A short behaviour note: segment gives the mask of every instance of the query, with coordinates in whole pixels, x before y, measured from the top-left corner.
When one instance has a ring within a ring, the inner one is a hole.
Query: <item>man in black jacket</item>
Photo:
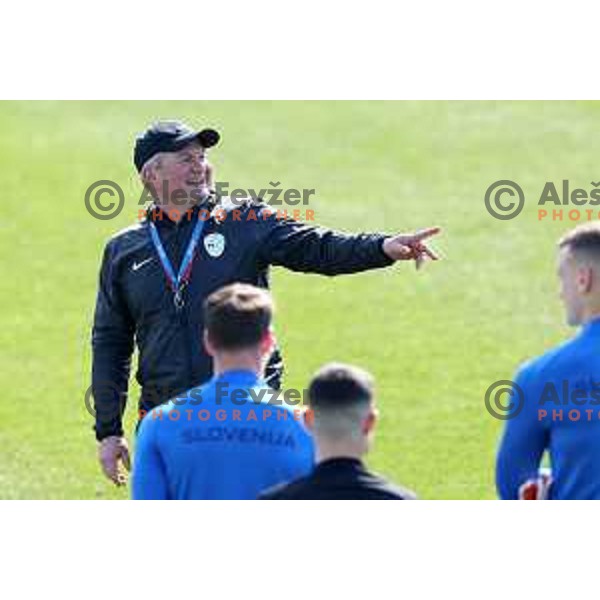
[[[333,363],[323,367],[315,376],[308,387],[310,407],[306,414],[307,425],[314,433],[317,456],[317,465],[311,474],[295,481],[277,486],[262,493],[259,499],[282,500],[398,500],[415,499],[414,493],[391,484],[381,477],[369,472],[361,460],[368,451],[372,443],[377,414],[373,396],[373,379],[368,373],[361,369],[347,365]]]
[[[238,281],[269,288],[269,265],[280,265],[292,270],[331,276],[385,267],[399,260],[414,260],[418,268],[426,258],[438,258],[423,241],[440,231],[436,227],[415,233],[390,236],[380,234],[348,235],[283,218],[261,201],[251,199],[233,204],[226,198],[217,198],[212,190],[213,175],[206,150],[219,142],[219,133],[212,129],[193,130],[178,122],[158,122],[138,137],[134,150],[134,163],[144,184],[155,200],[143,221],[116,234],[107,243],[102,262],[92,336],[92,387],[96,416],[95,431],[99,446],[99,458],[105,474],[118,485],[126,481],[119,464],[129,465],[129,455],[122,424],[122,417],[126,402],[131,360],[135,341],[139,354],[136,377],[142,389],[139,407],[141,416],[157,405],[209,379],[212,373],[212,364],[201,343],[203,301],[215,290]],[[268,363],[266,379],[273,388],[279,387],[283,364],[277,348]]]

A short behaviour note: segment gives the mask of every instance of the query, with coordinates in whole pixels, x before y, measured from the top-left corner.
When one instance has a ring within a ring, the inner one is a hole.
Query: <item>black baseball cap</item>
[[[153,124],[144,132],[137,137],[134,149],[134,163],[139,173],[145,163],[158,153],[165,152],[176,152],[193,142],[197,142],[206,149],[214,146],[220,141],[220,135],[216,130],[208,128],[196,131],[179,121],[160,121]]]

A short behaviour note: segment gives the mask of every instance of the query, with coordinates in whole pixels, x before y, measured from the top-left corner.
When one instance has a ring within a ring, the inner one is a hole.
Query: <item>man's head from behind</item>
[[[568,323],[574,326],[583,324],[595,316],[600,316],[600,224],[595,224],[580,225],[568,233],[559,241],[558,272],[561,288],[561,297],[565,305]]]
[[[215,372],[237,368],[250,368],[261,371],[274,346],[274,339],[271,328],[274,307],[270,294],[264,290],[247,284],[236,283],[219,289],[208,297],[204,305],[204,343],[208,353],[215,360]]]
[[[307,423],[314,432],[318,448],[319,460],[342,456],[358,458],[367,452],[371,445],[377,414],[374,402],[374,383],[371,375],[358,367],[336,363],[331,363],[322,367],[311,380],[308,391],[310,408],[307,414]]]

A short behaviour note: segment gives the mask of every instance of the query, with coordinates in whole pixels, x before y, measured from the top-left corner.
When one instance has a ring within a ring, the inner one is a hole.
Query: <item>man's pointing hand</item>
[[[432,260],[438,260],[439,256],[429,248],[423,241],[437,234],[441,231],[441,227],[433,227],[421,230],[413,234],[400,234],[386,239],[383,244],[383,251],[389,258],[396,261],[403,260],[415,260],[416,268],[419,269],[423,262],[428,258]]]

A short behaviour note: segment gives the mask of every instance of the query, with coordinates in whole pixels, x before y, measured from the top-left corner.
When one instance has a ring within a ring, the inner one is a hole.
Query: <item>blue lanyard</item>
[[[204,227],[205,221],[199,218],[196,223],[179,269],[179,273],[175,276],[175,272],[162,243],[156,226],[153,222],[149,222],[150,232],[152,240],[166,275],[168,282],[174,293],[174,302],[177,309],[181,309],[183,305],[183,301],[182,292],[191,277],[191,268],[194,254]]]

